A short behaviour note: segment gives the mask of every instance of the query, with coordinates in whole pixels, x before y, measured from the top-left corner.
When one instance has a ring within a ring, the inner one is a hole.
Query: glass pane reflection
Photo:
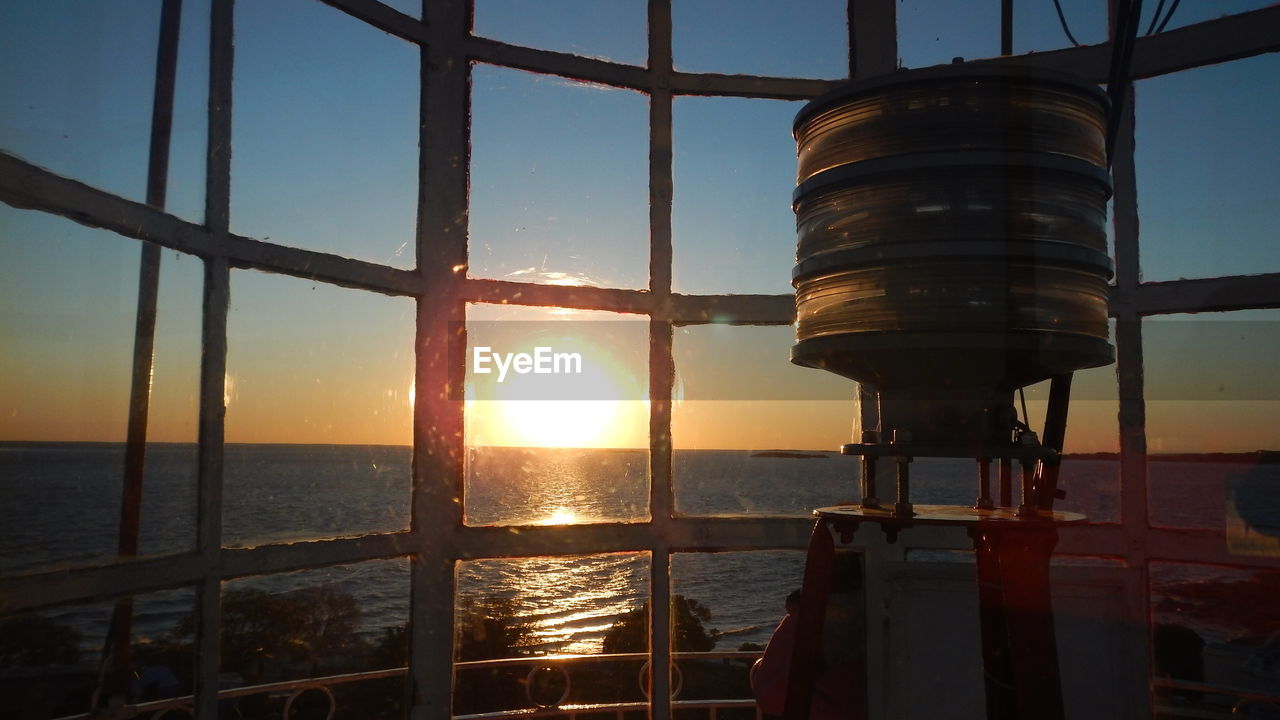
[[[469,259],[471,276],[550,284],[639,288],[648,286],[648,99],[641,93],[479,64],[473,68]]]
[[[1274,421],[1280,406],[1280,384],[1271,368],[1280,349],[1280,310],[1255,310],[1226,313],[1160,316],[1143,322],[1150,517],[1154,525],[1226,531],[1232,552],[1280,555],[1280,464],[1275,463],[1275,451],[1280,448],[1280,434]]]
[[[414,315],[413,301],[252,271],[238,271],[232,275],[228,331],[224,543],[233,545],[391,531],[408,527]]]
[[[1280,651],[1276,633],[1275,599],[1280,593],[1280,570],[1232,568],[1171,562],[1152,562],[1150,569],[1151,596],[1153,623],[1153,700],[1159,710],[1176,708],[1181,711],[1249,717],[1269,717],[1267,703],[1241,702],[1240,691],[1274,695],[1280,693],[1280,681],[1274,672]],[[1178,682],[1197,683],[1196,687],[1177,687]],[[1219,691],[1205,690],[1201,683],[1214,687]]]
[[[140,541],[141,554],[194,550],[196,537],[197,437],[204,262],[200,258],[162,249],[149,411]]]
[[[1073,376],[1063,460],[1059,472],[1059,488],[1066,492],[1066,497],[1054,503],[1054,509],[1081,513],[1091,522],[1120,522],[1120,472],[1119,461],[1118,388],[1115,365],[1076,371]],[[1024,389],[1029,419],[1025,421],[1042,437],[1050,383],[1046,381]],[[1114,344],[1115,326],[1113,321],[1109,331]]]
[[[795,218],[788,201],[795,185],[796,157],[790,126],[802,103],[760,99],[677,97],[673,108],[674,176],[673,218],[673,290],[684,293],[791,294],[790,269],[795,261]]]
[[[1063,20],[1075,41],[1081,45],[1092,45],[1107,42],[1108,14],[1108,3],[1104,0],[1086,0],[1082,2],[1061,2],[1063,17],[1061,21],[1053,3],[1040,0],[1014,0],[1013,7],[1014,28],[1013,45],[1014,55],[1072,47],[1072,43],[1063,29]],[[1151,9],[1149,4],[1144,10]],[[999,20],[997,16],[997,33]]]
[[[194,591],[187,587],[91,604],[50,607],[36,612],[0,618],[0,675],[6,679],[0,686],[0,706],[14,717],[61,717],[90,711],[92,695],[103,678],[109,687],[118,687],[133,702],[158,701],[192,694],[194,673],[193,628]],[[103,665],[108,632],[121,633],[115,637],[128,637],[128,666]],[[104,690],[103,705],[112,691]]]
[[[1280,246],[1273,241],[1277,217],[1273,191],[1280,183],[1280,166],[1259,159],[1280,156],[1280,137],[1274,131],[1273,118],[1280,114],[1280,91],[1273,80],[1280,74],[1280,54],[1269,54],[1137,81],[1135,85],[1135,159],[1139,198],[1142,279],[1149,281],[1251,274],[1280,271]]]
[[[1193,3],[1176,3],[1176,9],[1165,26],[1166,31],[1197,23],[1218,19],[1226,15],[1241,13],[1274,5],[1273,0],[1200,0]],[[1141,31],[1145,33],[1151,22],[1158,4],[1145,3],[1142,9],[1142,21],[1139,26]],[[1164,4],[1160,17],[1162,22],[1174,4]]]
[[[165,206],[166,212],[197,223],[203,223],[205,206],[209,78],[209,58],[210,26],[212,0],[185,0],[182,9],[172,131]]]
[[[677,663],[683,683],[681,700],[754,699],[749,678],[752,664],[775,637],[789,651],[786,638],[794,629],[794,613],[797,609],[806,554],[796,551],[753,551],[712,553],[678,553],[672,555],[674,650],[685,653]],[[832,569],[832,585],[822,633],[823,670],[819,680],[827,717],[863,717],[857,706],[865,703],[866,639],[861,556],[855,551],[837,550]],[[762,711],[776,713],[785,703],[785,675],[777,669],[790,663],[790,658],[779,659],[775,645],[755,673]],[[701,659],[696,653],[712,651],[736,653],[727,658]]]
[[[419,52],[417,46],[381,32],[340,11],[310,0],[286,0],[266,3],[246,3],[236,8],[231,211],[232,230],[255,238],[402,267],[415,265],[419,113]]]
[[[672,4],[674,66],[681,71],[811,78],[842,78],[848,74],[848,42],[847,3],[841,0],[807,0],[782,3],[717,0],[675,0]]]
[[[954,58],[961,57],[967,60],[999,56],[1001,24],[999,0],[982,0],[978,2],[963,0],[903,0],[897,7],[898,49],[901,67],[914,68],[951,63]]]
[[[537,3],[530,3],[519,0],[479,0],[474,7],[474,32],[478,35],[522,46],[558,51],[634,65],[645,66],[647,57],[647,6],[642,0],[615,0],[605,3],[576,0],[543,0]]]
[[[0,4],[0,98],[0,147],[43,167],[135,201],[144,202],[160,13],[160,3],[83,2],[76,0]]]
[[[649,591],[650,557],[646,552],[596,555],[462,561],[457,570],[456,660],[453,708],[455,713],[497,712],[532,707],[548,691],[557,696],[556,686],[566,677],[571,681],[565,703],[644,702],[638,680],[648,651],[647,623]],[[535,659],[528,664],[515,663],[498,667],[468,667],[470,661],[526,657]],[[530,679],[532,668],[550,667],[543,682],[552,687],[537,689],[524,681]],[[555,661],[555,655],[597,655],[638,653],[642,656],[599,660],[590,657]]]
[[[648,432],[648,323],[642,318],[606,312],[471,304],[467,316],[467,373],[465,385],[466,517],[467,524],[568,524],[643,520],[648,518],[649,475]],[[521,353],[529,358],[529,366],[511,365]]]
[[[700,621],[711,641],[711,646],[674,648],[678,650],[761,650],[784,614],[786,597],[801,586],[806,554],[800,551],[766,551],[672,554],[672,594],[690,600],[708,611],[706,618]]]
[[[674,337],[676,384],[672,423],[675,500],[678,513],[694,515],[808,515],[812,509],[857,497],[858,459],[838,455],[840,445],[850,441],[853,429],[855,383],[825,372],[794,366],[787,359],[794,338],[791,326],[753,327],[708,325],[677,328]]]
[[[247,577],[222,583],[221,677],[232,686],[404,667],[408,657],[409,563],[405,558],[391,558],[282,574]],[[404,675],[331,685],[337,717],[403,717]],[[246,717],[280,717],[286,694],[274,693],[240,698],[232,706]],[[311,716],[309,704],[318,701],[322,718],[329,703],[319,693],[297,697],[298,716]]]
[[[0,573],[64,562],[84,563],[114,556],[118,547],[119,517],[141,244],[106,231],[90,229],[62,218],[0,205],[0,248],[6,261],[0,263],[0,354],[0,488]]]

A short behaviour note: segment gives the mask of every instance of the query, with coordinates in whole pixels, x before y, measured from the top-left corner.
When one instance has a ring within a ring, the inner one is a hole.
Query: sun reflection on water
[[[476,598],[497,595],[514,601],[515,610],[529,626],[531,637],[540,651],[562,653],[600,653],[604,635],[622,615],[639,608],[645,599],[640,590],[648,585],[649,559],[647,552],[599,555],[468,561],[462,564],[459,575],[459,592]]]
[[[565,525],[580,522],[576,513],[567,508],[560,507],[555,509],[552,514],[538,523],[542,525]]]

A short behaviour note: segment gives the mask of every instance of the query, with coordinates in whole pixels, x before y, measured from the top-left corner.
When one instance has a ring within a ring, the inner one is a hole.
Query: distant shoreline
[[[1256,464],[1280,464],[1280,450],[1256,450],[1247,452],[1165,453],[1149,453],[1148,460],[1159,462],[1243,463]],[[677,452],[697,451],[740,452],[749,453],[751,457],[803,459],[823,459],[836,455],[839,451],[770,449],[754,450],[742,448],[673,448]],[[123,441],[5,440],[0,440],[0,448],[98,448],[105,449],[125,446]],[[228,442],[223,445],[228,448],[259,447],[299,448],[306,447],[327,448],[336,447],[397,448],[411,449],[410,445],[355,443],[258,443]],[[570,448],[527,446],[468,446],[473,449],[480,448],[541,450],[545,449],[638,452],[645,448]],[[1063,459],[1119,461],[1120,454],[1116,452],[1074,453],[1067,452]],[[195,447],[195,442],[148,441],[148,446],[179,447]]]
[[[1219,452],[1197,453],[1151,453],[1147,455],[1148,460],[1159,462],[1241,463],[1260,464],[1280,464],[1280,451],[1272,450],[1257,450],[1246,452],[1229,453]],[[1066,453],[1063,459],[1100,460],[1119,460],[1119,453],[1111,452],[1102,453]]]

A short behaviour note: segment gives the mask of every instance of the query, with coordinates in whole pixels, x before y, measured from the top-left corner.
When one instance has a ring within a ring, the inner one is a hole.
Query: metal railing
[[[1259,691],[1251,689],[1167,678],[1154,678],[1152,682],[1153,689],[1180,690],[1220,696],[1225,699],[1215,707],[1170,704],[1166,702],[1156,704],[1158,715],[1164,717],[1207,718],[1235,718],[1250,717],[1249,713],[1256,707],[1266,707],[1276,715],[1280,715],[1280,693]]]
[[[638,690],[648,699],[649,694],[647,682],[649,655],[645,653],[618,653],[603,655],[537,655],[455,663],[455,673],[484,669],[529,667],[528,681],[541,672],[559,672],[564,679],[564,689],[554,701],[533,697],[535,682],[522,683],[529,707],[456,715],[454,720],[479,720],[524,717],[575,719],[578,715],[611,713],[621,720],[627,712],[648,710],[648,702],[566,703],[572,688],[571,669],[582,666],[626,662],[643,663],[636,677]],[[219,703],[260,695],[283,697],[280,718],[288,720],[294,705],[305,692],[320,692],[329,704],[325,719],[332,720],[338,712],[338,702],[331,688],[336,685],[406,676],[407,667],[398,667],[219,689],[217,695]],[[744,661],[743,672],[748,672],[751,662],[760,657],[760,651],[721,651],[717,652],[673,652],[671,695],[673,709],[706,710],[709,720],[717,720],[720,711],[752,709],[757,720],[762,717],[752,698],[678,699],[683,687],[683,674],[678,664],[680,660]],[[194,717],[194,695],[176,697],[127,705],[106,714],[85,713],[61,717],[56,720],[124,720],[146,717],[150,720],[176,720],[182,717]]]

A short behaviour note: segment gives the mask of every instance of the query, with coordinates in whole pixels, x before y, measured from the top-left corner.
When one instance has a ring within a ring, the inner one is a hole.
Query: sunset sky
[[[240,234],[406,268],[414,265],[418,113],[418,50],[315,2],[237,3],[232,176],[232,229]],[[644,94],[479,65],[473,71],[473,141],[469,272],[478,277],[636,288],[648,285],[647,98]],[[233,271],[229,328],[227,440],[231,442],[410,443],[414,302],[253,271]],[[1137,161],[1144,280],[1280,271],[1280,245],[1274,242],[1280,142],[1273,125],[1280,112],[1280,55],[1271,55],[1137,82]],[[138,242],[43,214],[0,207],[0,440],[123,440],[136,293]],[[134,201],[143,196],[158,4],[66,2],[0,4],[0,148]],[[789,293],[795,241],[790,199],[796,162],[789,124],[802,103],[752,99],[679,97],[674,101],[674,282],[677,293]],[[593,313],[472,306],[472,337],[492,337],[511,353],[547,337],[581,349],[588,376],[555,391],[470,377],[469,443],[644,447],[648,441],[647,325],[642,318]],[[696,326],[675,329],[677,380],[672,433],[677,447],[832,448],[850,440],[853,383],[787,363],[791,327]],[[1151,319],[1144,324],[1149,446],[1153,452],[1276,448],[1280,387],[1271,366],[1280,351],[1280,310]],[[675,2],[675,64],[682,70],[837,78],[845,72],[844,0],[786,3]],[[607,3],[585,12],[574,2],[477,1],[477,34],[641,65],[645,56],[644,1]],[[150,437],[158,442],[195,440],[202,269],[199,259],[164,251]],[[168,211],[201,222],[208,0],[185,1]],[[998,53],[998,1],[927,3],[899,3],[902,65],[916,67]],[[1079,374],[1067,451],[1115,451],[1117,403],[1113,367]],[[1067,46],[1049,3],[1018,0],[1017,52]],[[1104,1],[1063,3],[1078,39],[1096,43],[1105,37]],[[1171,27],[1268,4],[1264,2],[1207,2],[1182,6]],[[558,391],[578,402],[573,412],[547,404]],[[1043,412],[1038,388],[1030,396],[1033,417]]]

